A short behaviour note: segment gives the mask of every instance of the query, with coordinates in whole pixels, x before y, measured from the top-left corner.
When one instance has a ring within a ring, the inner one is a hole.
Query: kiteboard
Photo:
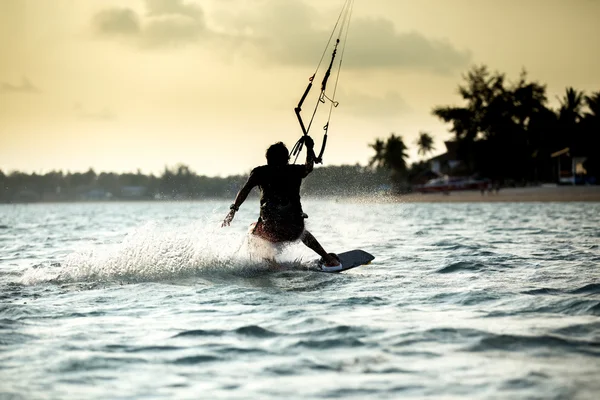
[[[311,269],[319,272],[338,273],[345,271],[364,265],[368,265],[376,257],[365,251],[357,249],[337,254],[341,263],[341,267],[325,267],[320,259],[311,263],[312,267]]]

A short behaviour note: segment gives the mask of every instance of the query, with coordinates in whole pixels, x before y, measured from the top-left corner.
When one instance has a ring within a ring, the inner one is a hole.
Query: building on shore
[[[571,185],[588,183],[588,175],[584,165],[587,159],[588,158],[573,151],[568,146],[551,154],[551,158],[556,161],[554,163],[556,170],[557,183],[562,184],[571,184]]]
[[[446,152],[432,158],[427,161],[430,166],[430,170],[439,175],[450,175],[452,171],[461,165],[462,163],[458,156],[458,143],[454,141],[445,141],[444,143],[446,147]]]

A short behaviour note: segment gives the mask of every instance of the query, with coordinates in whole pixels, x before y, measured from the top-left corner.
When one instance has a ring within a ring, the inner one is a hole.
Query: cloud
[[[0,88],[0,92],[7,93],[41,93],[40,89],[33,85],[27,77],[23,77],[20,84],[13,84],[5,82],[2,82]]]
[[[177,15],[187,17],[198,21],[202,21],[204,16],[201,8],[193,4],[184,3],[183,0],[147,0],[145,1],[149,16],[154,16]]]
[[[448,41],[428,38],[417,32],[397,33],[392,21],[382,18],[378,19],[358,19],[352,28],[351,47],[347,54],[347,65],[358,68],[391,68],[396,67],[401,68],[424,69],[437,73],[444,74],[463,69],[471,63],[471,54],[467,51],[460,51],[453,47]]]
[[[344,55],[344,66],[356,69],[401,69],[424,70],[439,74],[446,74],[463,69],[471,63],[471,52],[456,49],[450,42],[441,39],[429,38],[418,32],[398,32],[393,22],[386,18],[361,18],[355,16],[351,22],[346,51]],[[284,2],[273,0],[265,4],[265,9],[256,9],[248,14],[235,17],[223,17],[222,21],[231,29],[242,26],[245,32],[249,32],[247,39],[253,39],[256,54],[270,63],[277,63],[289,65],[312,65],[322,50],[332,31],[322,28],[327,24],[317,24],[316,10],[299,0],[291,0]],[[331,52],[327,51],[327,61]]]
[[[301,0],[269,0],[258,2],[251,7],[236,13],[231,10],[241,10],[230,2],[211,22],[219,28],[209,28],[203,10],[197,5],[179,0],[145,0],[146,11],[141,17],[129,9],[111,9],[102,11],[94,16],[93,24],[97,33],[106,36],[116,33],[129,35],[140,45],[148,48],[198,43],[202,41],[217,44],[225,51],[247,57],[261,63],[269,65],[314,66],[330,35],[331,21],[323,21],[317,10]],[[398,32],[393,22],[386,18],[365,18],[355,17],[351,23],[344,63],[346,67],[360,70],[371,69],[398,69],[423,70],[438,74],[448,74],[466,68],[471,62],[470,51],[459,50],[446,40],[428,37],[418,32]]]
[[[101,110],[97,111],[90,111],[86,110],[80,103],[74,105],[74,110],[78,118],[83,120],[98,121],[102,122],[116,120],[116,115],[112,111],[105,107]]]
[[[141,38],[142,44],[152,47],[159,46],[165,46],[192,43],[200,39],[205,32],[204,24],[192,19],[178,15],[164,16],[153,20],[148,23]]]
[[[145,0],[146,12],[142,17],[129,8],[114,8],[102,10],[92,17],[92,28],[99,37],[108,37],[117,35],[123,38],[127,38],[144,47],[163,47],[198,42],[207,31],[202,10],[195,5],[185,3],[181,0]]]
[[[140,24],[138,16],[133,10],[126,8],[116,8],[101,11],[94,16],[92,20],[92,26],[97,33],[107,35],[134,35],[140,33]]]

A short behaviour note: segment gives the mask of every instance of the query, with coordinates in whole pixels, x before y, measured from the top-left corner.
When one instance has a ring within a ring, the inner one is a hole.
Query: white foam
[[[58,266],[40,266],[28,268],[20,279],[22,284],[33,284],[52,281],[56,282],[147,281],[182,278],[210,273],[242,273],[265,268],[264,258],[274,258],[278,251],[263,241],[253,241],[249,244],[245,234],[229,229],[222,229],[214,224],[208,225],[199,223],[189,226],[172,228],[154,223],[148,223],[126,236],[121,243],[102,246],[98,245],[72,253]]]

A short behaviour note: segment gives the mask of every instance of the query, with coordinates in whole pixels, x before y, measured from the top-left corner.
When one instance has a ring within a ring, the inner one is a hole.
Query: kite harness
[[[321,103],[325,104],[328,100],[330,104],[329,112],[327,121],[323,128],[324,132],[323,140],[320,151],[315,160],[316,163],[322,163],[322,159],[326,146],[330,120],[333,109],[339,105],[335,98],[345,47],[352,11],[354,0],[345,0],[344,4],[320,60],[314,73],[309,79],[309,82],[295,110],[303,135],[294,146],[292,150],[292,155],[296,157],[294,162],[296,161],[303,147],[305,138],[308,136],[318,108]],[[307,127],[301,117],[302,106],[312,87],[314,79],[329,48],[336,31],[337,37],[334,44],[330,62],[322,80],[320,93],[310,120]],[[343,42],[341,49],[334,88],[331,96],[327,95],[326,90],[328,81],[331,74],[334,63],[342,36],[343,36]]]

